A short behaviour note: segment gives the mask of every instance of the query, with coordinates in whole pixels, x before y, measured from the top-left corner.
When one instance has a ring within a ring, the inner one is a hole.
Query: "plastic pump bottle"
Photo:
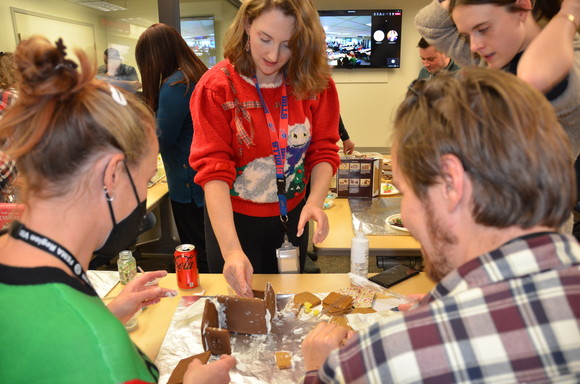
[[[368,276],[368,268],[369,246],[369,241],[366,237],[362,229],[362,222],[360,222],[358,230],[356,232],[355,236],[352,240],[351,253],[351,273],[358,275],[366,279]]]

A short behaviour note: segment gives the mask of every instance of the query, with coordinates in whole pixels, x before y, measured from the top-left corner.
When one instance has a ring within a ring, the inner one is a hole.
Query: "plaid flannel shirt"
[[[12,105],[13,105],[16,100],[17,96],[16,90],[14,88],[10,88],[8,89],[3,89],[5,90],[0,89],[0,118],[5,113],[6,109]]]
[[[572,236],[549,233],[542,233],[512,240],[501,247],[468,262],[444,278],[418,306],[410,311],[375,325],[353,337],[343,348],[333,351],[321,370],[306,373],[305,383],[331,382],[336,383],[548,383],[580,383],[580,246]]]

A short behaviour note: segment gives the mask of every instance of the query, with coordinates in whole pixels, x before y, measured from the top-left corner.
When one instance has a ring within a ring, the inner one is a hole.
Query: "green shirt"
[[[0,320],[0,381],[13,384],[20,383],[66,383],[85,384],[124,383],[135,379],[134,383],[156,383],[159,375],[156,367],[131,341],[124,327],[95,294],[78,280],[55,268],[16,268],[0,264],[0,302],[2,306]]]

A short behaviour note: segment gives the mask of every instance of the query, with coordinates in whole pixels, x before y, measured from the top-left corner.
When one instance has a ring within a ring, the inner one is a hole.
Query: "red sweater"
[[[190,164],[197,172],[194,181],[203,187],[210,180],[222,180],[229,184],[234,212],[257,217],[276,216],[280,214],[275,183],[275,168],[265,114],[261,106],[259,97],[252,79],[240,76],[228,60],[219,63],[206,73],[197,84],[191,99],[190,106],[194,127],[194,135],[191,148]],[[285,170],[287,206],[290,212],[303,198],[312,168],[317,164],[323,162],[329,163],[335,172],[339,164],[338,145],[339,100],[334,83],[331,79],[327,89],[314,97],[304,100],[298,100],[292,96],[292,87],[288,86],[289,113],[288,142]],[[261,84],[260,88],[277,128],[279,123],[282,84]]]

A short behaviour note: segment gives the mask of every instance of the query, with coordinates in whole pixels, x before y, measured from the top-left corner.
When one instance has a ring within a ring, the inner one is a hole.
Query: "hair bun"
[[[20,91],[24,96],[34,97],[51,96],[66,100],[76,86],[79,80],[79,74],[76,69],[77,65],[72,61],[66,58],[66,48],[61,38],[53,45],[44,37],[40,36],[34,36],[21,42],[18,46],[15,53],[15,62],[21,78]]]

